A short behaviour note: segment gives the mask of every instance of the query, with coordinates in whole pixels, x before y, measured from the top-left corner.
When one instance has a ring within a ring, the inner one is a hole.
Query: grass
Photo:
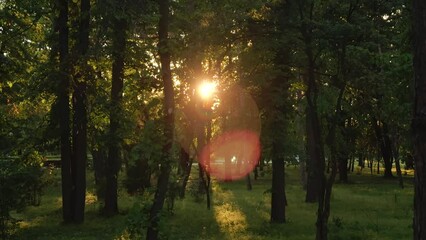
[[[274,239],[284,239],[303,240],[315,238],[315,225],[317,204],[308,204],[304,202],[304,192],[300,185],[299,176],[299,171],[293,167],[288,167],[287,172],[287,183],[286,190],[288,201],[288,205],[286,209],[286,224],[269,224],[270,202],[270,195],[268,190],[271,184],[270,178],[265,177],[253,182],[253,191],[246,190],[245,180],[225,183],[214,181],[212,186],[213,190],[212,197],[213,201],[211,210],[207,210],[205,202],[197,202],[189,193],[184,200],[176,200],[174,214],[168,216],[163,225],[163,238],[176,240],[183,239],[236,239],[241,240]],[[380,176],[365,174],[350,174],[350,184],[342,184],[336,183],[333,188],[331,211],[329,222],[330,239],[411,239],[412,231],[411,227],[413,194],[412,175],[405,176],[405,189],[399,189],[397,179],[387,180]],[[138,198],[129,196],[124,191],[120,191],[120,207],[122,214],[111,218],[104,218],[98,215],[99,204],[89,188],[87,202],[85,223],[78,225],[61,225],[60,179],[56,179],[55,184],[49,187],[43,197],[41,207],[29,207],[23,212],[14,215],[21,220],[18,239],[44,240],[63,239],[118,239],[125,232],[127,215]]]

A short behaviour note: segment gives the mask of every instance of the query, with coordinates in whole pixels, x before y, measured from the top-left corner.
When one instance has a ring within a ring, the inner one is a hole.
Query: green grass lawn
[[[287,183],[286,190],[288,201],[286,212],[287,223],[279,225],[269,223],[270,201],[269,189],[271,184],[270,177],[265,177],[253,182],[253,191],[246,190],[245,180],[226,183],[214,181],[212,197],[213,201],[212,210],[207,210],[205,202],[198,202],[188,193],[186,198],[175,202],[174,213],[168,215],[166,220],[162,224],[162,235],[164,239],[236,239],[240,240],[251,239],[287,239],[302,240],[315,238],[315,225],[317,204],[308,204],[304,202],[304,192],[300,185],[300,181],[298,175],[299,171],[293,167],[288,167],[287,172]],[[330,239],[411,239],[412,208],[413,194],[412,177],[408,176],[404,179],[405,189],[399,189],[397,179],[387,180],[380,176],[360,175],[353,174],[349,176],[351,183],[347,184],[336,183],[333,188],[330,221]],[[98,215],[99,204],[89,188],[87,202],[85,223],[80,225],[61,225],[61,204],[59,178],[47,189],[40,207],[29,207],[23,212],[14,215],[21,220],[17,239],[125,239],[126,220],[128,213],[132,211],[132,207],[140,198],[128,196],[124,191],[119,192],[121,215],[111,218],[104,218]]]

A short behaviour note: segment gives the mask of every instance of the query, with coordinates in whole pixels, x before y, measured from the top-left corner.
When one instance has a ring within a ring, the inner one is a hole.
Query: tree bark
[[[246,178],[247,190],[251,191],[252,190],[252,186],[250,174],[249,172],[246,176]]]
[[[339,177],[339,181],[343,183],[347,183],[348,181],[348,160],[347,156],[340,156],[338,157]]]
[[[148,225],[146,240],[154,240],[158,239],[158,225],[161,211],[163,207],[168,185],[171,168],[170,164],[172,156],[172,149],[174,130],[174,92],[170,66],[171,60],[170,52],[168,43],[169,15],[169,0],[159,0],[159,11],[160,15],[158,31],[159,35],[159,43],[158,48],[161,65],[161,71],[163,83],[164,102],[163,106],[164,118],[164,134],[166,141],[163,148],[164,159],[161,165],[153,204],[150,211],[149,220],[149,227]]]
[[[393,159],[395,162],[395,164],[398,180],[399,185],[403,190],[404,186],[403,179],[401,170],[400,161],[399,151],[400,143],[400,137],[398,133],[394,133],[392,136],[392,147]]]
[[[86,188],[86,170],[87,148],[87,123],[86,106],[85,83],[75,83],[73,95],[73,106],[74,110],[73,123],[73,145],[72,164],[73,190],[73,218],[74,222],[79,223],[84,221],[85,198]]]
[[[317,114],[315,109],[311,109],[314,107],[308,107],[307,112],[307,140],[308,160],[306,161],[307,171],[307,178],[306,197],[304,201],[314,203],[312,202],[317,202],[319,194],[320,188],[320,181],[319,177],[320,173],[319,165],[321,161],[325,161],[324,157],[322,153],[322,141],[320,138],[320,128]]]
[[[126,42],[126,28],[127,24],[122,15],[120,18],[113,17],[113,49],[112,56],[113,60],[112,67],[111,105],[110,114],[109,138],[108,155],[106,166],[106,180],[105,199],[104,214],[107,216],[112,216],[118,214],[118,197],[117,193],[118,187],[117,179],[121,163],[120,149],[121,151],[122,140],[119,134],[119,129],[121,125],[121,117],[122,105],[121,107],[123,88],[124,70]],[[118,0],[117,5],[122,4]]]
[[[270,119],[269,126],[271,135],[271,149],[272,171],[272,184],[271,205],[270,214],[272,223],[286,223],[286,208],[287,202],[285,190],[285,143],[287,135],[287,124],[286,114],[289,108],[288,98],[289,94],[288,90],[290,86],[289,60],[291,55],[289,46],[283,44],[278,50],[274,59],[274,65],[283,71],[273,79],[270,88],[265,90],[265,95],[272,96],[272,99],[267,103],[272,105],[267,108],[267,115]],[[277,23],[280,34],[285,34],[289,27],[291,20],[292,6],[290,1],[282,1],[278,7],[277,12],[280,16],[278,18]],[[264,96],[266,100],[268,96]]]
[[[307,74],[305,78],[305,85],[307,86],[306,97],[307,101],[306,118],[307,149],[308,154],[307,165],[307,188],[305,202],[316,202],[318,199],[320,188],[321,179],[320,178],[320,165],[325,162],[322,142],[321,137],[321,128],[317,111],[317,106],[318,88],[315,75],[315,62],[312,43],[312,28],[305,23],[303,23],[301,28],[304,42],[305,42],[305,53],[308,59]]]
[[[338,158],[341,153],[341,149],[338,149],[336,140],[336,136],[338,129],[339,124],[338,123],[339,119],[341,119],[342,112],[341,108],[346,85],[346,83],[341,86],[335,109],[335,113],[332,120],[330,124],[330,128],[327,137],[327,144],[330,150],[331,172],[327,180],[325,173],[325,160],[319,162],[320,184],[319,182],[320,189],[318,201],[318,206],[316,226],[316,240],[328,240],[328,221],[330,214],[330,205],[332,189],[337,173]],[[347,170],[346,165],[344,170]]]
[[[69,52],[69,47],[68,40],[69,36],[68,21],[68,0],[58,0],[59,16],[58,20],[59,36],[58,40],[59,50],[59,61],[60,81],[58,93],[58,103],[60,111],[59,121],[61,140],[61,168],[62,190],[62,203],[63,219],[65,223],[73,222],[72,195],[72,186],[71,163],[71,155],[72,149],[71,145],[70,124],[70,105],[69,101],[70,75]]]
[[[74,92],[73,93],[73,135],[73,167],[74,195],[73,199],[74,209],[74,220],[76,223],[80,223],[84,221],[85,200],[86,192],[86,173],[87,151],[87,109],[86,111],[87,101],[86,92],[88,76],[87,55],[89,44],[90,0],[81,0],[80,19],[78,46],[79,56],[81,60],[80,72],[76,75],[73,88]]]
[[[384,176],[386,178],[391,178],[393,177],[392,172],[392,150],[391,141],[389,136],[387,124],[386,123],[382,121],[378,121],[373,116],[372,122],[376,135],[380,151],[384,161],[384,169],[385,167]],[[381,122],[382,126],[379,126]],[[379,161],[378,159],[378,163],[379,165]],[[378,173],[379,175],[379,171],[378,169]]]
[[[96,150],[92,150],[93,164],[95,180],[96,189],[96,193],[98,200],[103,201],[104,201],[105,193],[105,165],[107,157],[107,154],[102,149],[98,149]]]
[[[271,222],[276,223],[284,223],[286,220],[285,208],[286,204],[285,187],[285,163],[284,159],[280,153],[281,149],[278,147],[277,143],[273,143],[272,150],[272,185],[271,208]]]
[[[426,239],[426,93],[426,10],[426,2],[422,0],[413,0],[413,39],[414,57],[413,61],[414,65],[414,85],[415,89],[414,112],[412,122],[412,134],[414,147],[413,154],[415,165],[414,198],[413,238],[416,240]]]
[[[182,175],[182,183],[180,188],[180,192],[179,194],[180,198],[184,198],[185,196],[186,186],[188,182],[192,167],[192,161],[191,161],[189,153],[183,148],[181,146],[180,153],[180,166],[182,170],[181,177]],[[188,148],[186,149],[189,149],[189,145]]]

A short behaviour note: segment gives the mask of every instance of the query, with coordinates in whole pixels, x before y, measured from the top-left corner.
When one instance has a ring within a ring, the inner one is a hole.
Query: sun
[[[206,100],[210,100],[216,91],[217,83],[209,81],[203,81],[200,85],[198,89],[199,94],[202,99]]]

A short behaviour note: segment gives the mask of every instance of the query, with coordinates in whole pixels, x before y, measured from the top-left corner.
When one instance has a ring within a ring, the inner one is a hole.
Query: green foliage
[[[143,239],[146,233],[145,229],[146,229],[149,223],[149,213],[152,203],[151,199],[153,194],[144,193],[139,199],[130,210],[128,215],[126,219],[126,225],[127,227],[125,231],[128,238],[126,239]]]
[[[143,191],[145,188],[150,186],[150,179],[151,173],[155,174],[158,168],[157,166],[163,161],[163,141],[161,125],[158,120],[148,120],[141,131],[136,143],[131,149],[126,170],[126,177],[124,184],[129,192],[135,192],[139,190]]]
[[[39,205],[41,202],[42,189],[48,184],[47,170],[42,168],[43,158],[38,152],[30,152],[25,154],[19,159],[0,159],[0,230],[1,235],[3,239],[8,239],[12,234],[16,221],[11,217],[10,212],[13,210],[21,211],[26,205]]]
[[[152,204],[153,192],[146,191],[143,195],[138,196],[136,202],[129,211],[129,212],[125,221],[126,227],[123,234],[117,239],[121,240],[144,239],[146,236],[146,230],[150,222],[149,219],[151,206]],[[168,213],[164,210],[159,216],[160,222],[159,220],[160,239],[167,239],[166,235],[168,232],[165,217]]]

